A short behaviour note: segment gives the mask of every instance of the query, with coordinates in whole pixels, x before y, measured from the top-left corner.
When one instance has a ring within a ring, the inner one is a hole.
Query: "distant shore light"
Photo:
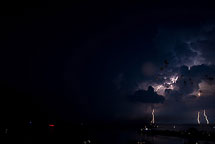
[[[52,124],[49,124],[50,127],[54,127],[56,125]]]

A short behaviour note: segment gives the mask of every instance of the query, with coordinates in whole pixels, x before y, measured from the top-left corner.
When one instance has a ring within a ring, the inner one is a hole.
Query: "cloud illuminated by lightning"
[[[198,90],[197,95],[199,98],[201,95],[202,91],[200,90]]]
[[[199,98],[201,95],[201,93],[199,91],[197,95],[198,95]]]
[[[177,79],[178,81],[178,76],[172,76],[171,78],[170,76],[171,83],[176,83]]]
[[[144,82],[139,84],[136,90],[143,89],[145,89],[146,90],[150,84],[154,89],[156,93],[157,91],[157,94],[162,95],[164,96],[165,94],[165,90],[168,89],[177,89],[177,87],[175,85],[176,81],[177,83],[178,77],[177,75],[173,75],[168,77],[166,76],[163,77],[164,82],[160,84],[154,83],[148,83]]]
[[[158,85],[155,90],[156,92],[162,88],[163,88],[163,85]]]

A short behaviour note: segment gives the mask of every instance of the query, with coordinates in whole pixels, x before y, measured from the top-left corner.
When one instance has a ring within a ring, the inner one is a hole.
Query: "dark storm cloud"
[[[167,95],[167,99],[172,98],[176,98],[174,99],[179,100],[183,98],[190,98],[193,92],[201,90],[203,92],[200,87],[199,84],[202,82],[204,82],[210,85],[214,84],[215,83],[214,79],[215,75],[215,66],[213,65],[198,65],[190,68],[190,70],[189,71],[187,66],[182,66],[179,71],[178,76],[179,74],[179,77],[175,84],[175,87],[177,87],[177,90],[166,89],[165,92],[166,97]]]
[[[207,44],[205,43],[214,43],[213,41],[215,33],[214,28],[212,24],[204,25],[206,24],[196,25],[175,25],[170,27],[162,26],[157,27],[157,32],[153,39],[153,44],[149,45],[149,48],[146,52],[143,48],[142,54],[145,59],[139,59],[139,62],[135,63],[141,63],[138,68],[133,69],[130,67],[133,71],[126,71],[124,76],[128,85],[129,83],[129,88],[134,89],[140,86],[143,82],[151,85],[155,83],[158,84],[162,84],[165,82],[164,77],[168,77],[175,74],[178,74],[181,66],[186,65],[187,69],[195,65],[208,64],[213,64],[213,56],[214,50],[213,45]],[[147,66],[144,66],[149,62],[154,65],[153,69],[151,68],[143,69]],[[197,87],[196,83],[199,81],[196,81],[192,87]],[[142,74],[138,73],[138,69],[144,73]],[[180,83],[183,85],[186,81],[185,82],[181,80]],[[186,90],[188,93],[194,90]],[[168,62],[167,66],[165,63],[166,59]],[[138,60],[138,54],[136,58]],[[157,70],[155,72],[151,70]],[[123,85],[121,87],[123,90]],[[128,89],[128,88],[124,88],[124,89]],[[153,52],[150,51],[153,50]]]
[[[167,77],[177,74],[179,78],[176,85],[181,88],[182,92],[187,94],[198,88],[198,83],[200,83],[202,79],[207,79],[211,81],[213,80],[213,75],[214,73],[213,66],[207,66],[209,65],[213,65],[214,61],[214,57],[213,54],[215,50],[213,45],[215,37],[215,33],[214,28],[212,25],[207,26],[203,25],[191,27],[175,27],[167,28],[163,27],[159,28],[159,31],[155,39],[154,38],[155,45],[160,51],[160,61],[157,61],[157,66],[160,66],[160,71],[157,72],[156,79],[151,79],[151,83],[163,84],[164,80],[163,77]],[[166,67],[163,61],[166,59],[168,60],[168,64]],[[148,81],[143,81],[146,83]]]
[[[164,59],[168,59],[170,63],[169,63],[170,65],[168,66],[173,66],[173,67],[182,65],[186,62],[187,63],[191,63],[192,60],[190,58],[195,56],[197,55],[196,52],[191,51],[188,44],[186,43],[188,40],[188,38],[186,38],[188,32],[186,30],[182,31],[178,30],[177,28],[173,29],[160,28],[158,33],[155,39],[154,38],[155,45],[160,51],[160,58],[163,62]]]
[[[187,66],[181,66],[178,72],[179,77],[174,86],[178,88],[176,89],[166,89],[165,92],[165,96],[166,100],[164,104],[159,108],[161,109],[160,113],[166,115],[171,115],[171,117],[169,121],[173,120],[176,121],[174,119],[179,117],[179,115],[175,115],[175,113],[180,113],[180,119],[182,119],[186,122],[195,122],[196,114],[197,111],[201,111],[206,110],[208,115],[210,116],[209,120],[213,120],[214,116],[214,108],[215,96],[214,98],[215,90],[215,82],[213,78],[214,78],[215,74],[215,66],[213,65],[206,65],[202,64],[204,65],[197,65],[190,68],[190,71]],[[196,95],[201,91],[201,96]]]
[[[148,90],[140,90],[136,91],[133,95],[130,96],[131,101],[134,102],[150,103],[162,103],[166,100],[165,99],[163,96],[159,95],[155,92],[154,93],[154,89],[151,85],[150,87],[149,85]]]
[[[165,91],[165,95],[168,100],[170,100],[181,101],[183,96],[184,95],[180,92],[175,90],[170,89],[166,89]]]
[[[160,51],[160,58],[164,60],[164,59],[168,59],[170,63],[169,67],[173,67],[185,65],[189,66],[205,64],[214,64],[215,60],[213,54],[215,50],[215,45],[214,41],[215,37],[215,31],[214,26],[215,25],[211,24],[200,25],[191,27],[187,26],[188,27],[177,26],[168,28],[166,27],[160,27],[156,37],[155,37],[154,41],[155,45]]]
[[[203,65],[199,65],[191,67],[190,72],[191,75],[196,78],[205,79],[208,77],[208,79],[211,75],[212,77],[215,76],[215,65],[207,65],[201,64]]]
[[[180,70],[181,70],[179,74],[180,76],[176,83],[176,84],[179,88],[179,91],[181,91],[181,93],[186,94],[192,93],[194,90],[198,90],[199,88],[199,83],[203,81],[204,80],[210,83],[213,83],[215,75],[215,66],[213,65],[198,65],[190,68],[190,71],[186,66],[182,66]]]
[[[156,47],[160,50],[159,55],[160,61],[155,61],[158,67],[163,67],[157,72],[156,77],[149,80],[146,79],[139,83],[139,86],[144,85],[150,85],[154,86],[161,85],[166,86],[166,90],[164,90],[165,101],[163,105],[159,106],[159,114],[161,115],[170,116],[169,121],[174,121],[180,116],[181,122],[196,122],[196,111],[201,111],[206,109],[211,121],[214,117],[214,113],[213,115],[215,98],[214,96],[215,92],[214,88],[215,82],[215,78],[214,51],[215,53],[214,44],[215,34],[214,27],[207,29],[205,28],[209,26],[200,25],[202,26],[191,27],[187,28],[160,28],[156,38],[154,40]],[[177,75],[178,77],[177,81],[173,84],[174,88],[169,90],[168,84],[164,83],[169,80],[172,75]],[[168,65],[165,67],[164,59],[168,59]],[[197,96],[199,91],[201,91],[201,96],[199,97]]]
[[[188,122],[193,122],[197,119],[195,114],[197,110],[208,109],[214,109],[213,103],[214,91],[209,85],[213,86],[214,84],[215,73],[214,68],[214,46],[215,32],[213,23],[205,23],[191,24],[187,21],[182,21],[177,24],[171,25],[158,25],[156,33],[152,41],[148,46],[148,51],[144,48],[138,52],[144,58],[140,59],[138,54],[135,58],[139,61],[133,61],[132,65],[126,65],[127,69],[121,71],[120,73],[123,73],[123,80],[119,76],[119,81],[120,91],[125,91],[124,95],[130,94],[132,90],[135,91],[133,95],[130,95],[130,100],[134,102],[139,102],[136,106],[132,104],[132,108],[138,110],[138,105],[148,106],[150,110],[150,103],[154,103],[155,107],[157,107],[160,115],[168,116],[174,121],[179,114],[181,119]],[[163,95],[165,99],[162,104],[158,106],[159,100],[155,102],[148,97],[149,93],[147,89],[151,85],[157,91],[152,94]],[[151,111],[142,110],[140,114],[151,112]],[[171,79],[177,77],[178,77],[177,81],[173,83]],[[197,95],[200,90],[202,92],[200,97]],[[162,86],[160,91],[158,90],[158,86]],[[201,88],[205,86],[205,89]]]
[[[204,28],[199,34],[198,38],[197,38],[191,42],[191,44],[192,48],[201,52],[202,57],[203,57],[208,61],[213,64],[215,63],[214,50],[215,52],[215,41],[214,43],[215,35],[215,29],[214,25],[208,25],[210,26],[205,26]]]

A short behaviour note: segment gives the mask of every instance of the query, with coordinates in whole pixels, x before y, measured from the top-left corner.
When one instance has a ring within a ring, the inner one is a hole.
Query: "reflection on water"
[[[154,136],[152,137],[146,137],[145,140],[149,140],[151,143],[156,144],[215,144],[215,142],[198,141],[197,141],[186,139],[176,137],[160,136]]]
[[[116,131],[103,131],[95,134],[99,140],[102,144],[141,144],[215,144],[215,142],[209,141],[198,141],[191,139],[176,137],[166,136],[154,135],[156,136],[142,135],[140,134],[136,131],[128,130],[130,131],[124,130],[125,131],[120,131],[114,130]]]

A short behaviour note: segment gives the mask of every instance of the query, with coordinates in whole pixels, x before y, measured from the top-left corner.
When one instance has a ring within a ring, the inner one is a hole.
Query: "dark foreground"
[[[93,125],[89,125],[82,123],[78,124],[71,124],[61,125],[57,124],[49,125],[44,124],[42,125],[36,125],[32,124],[23,126],[19,126],[13,125],[13,127],[7,127],[9,128],[2,127],[1,129],[0,143],[5,144],[21,142],[23,144],[29,144],[48,143],[52,144],[56,143],[65,144],[69,143],[82,144],[138,144],[215,144],[215,135],[214,126],[207,126],[207,129],[199,130],[198,127],[203,127],[193,125],[179,126],[177,125],[172,128],[169,126],[163,126],[163,129],[161,125],[145,125],[139,126],[120,124]]]

